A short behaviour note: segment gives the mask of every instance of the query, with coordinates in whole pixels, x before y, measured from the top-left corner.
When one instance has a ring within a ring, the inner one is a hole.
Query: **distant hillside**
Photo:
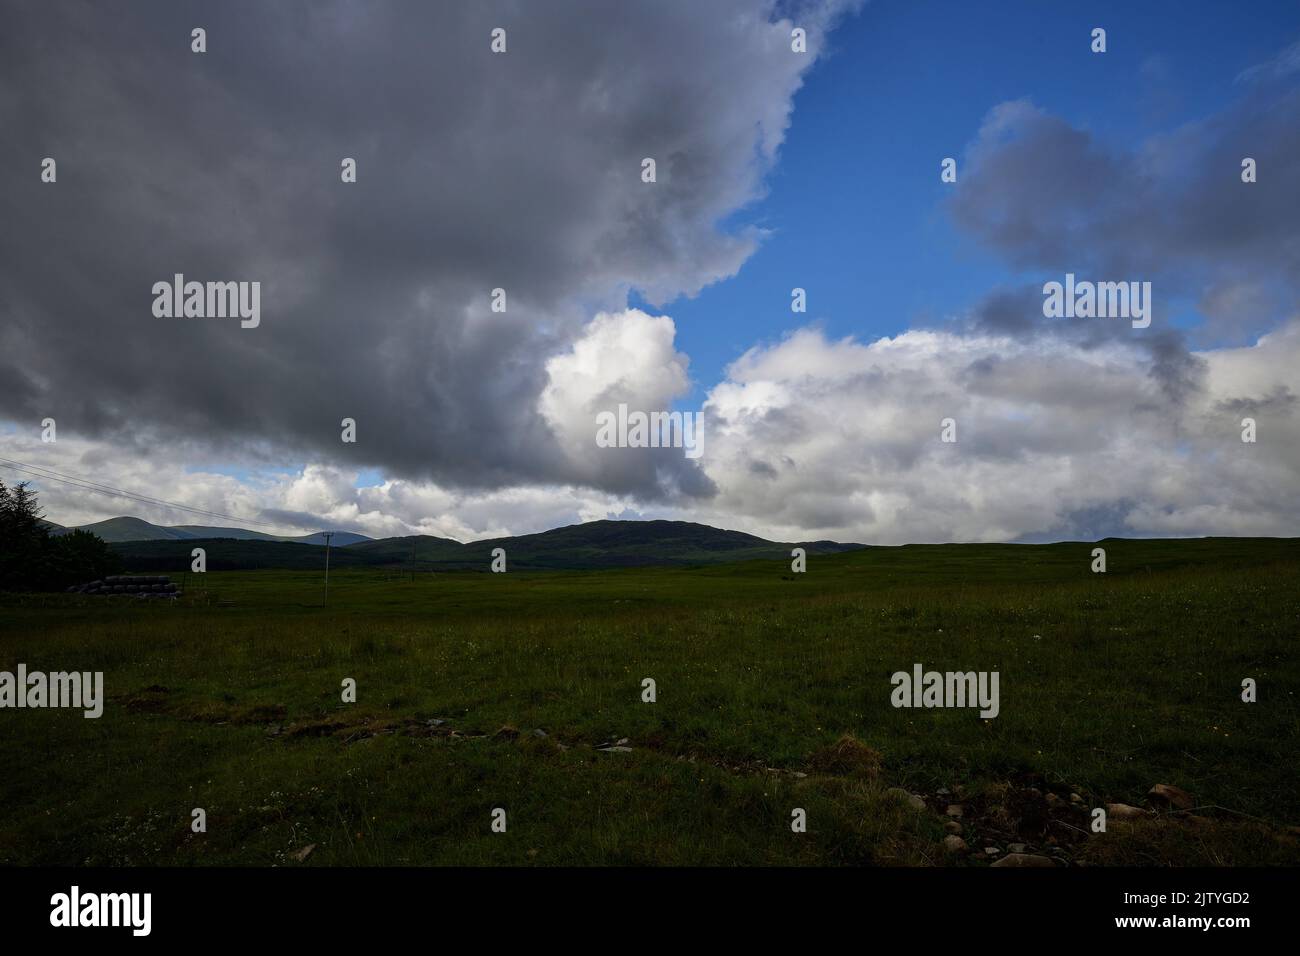
[[[77,527],[95,534],[108,543],[135,541],[213,539],[255,540],[273,542],[292,542],[310,544],[325,544],[321,532],[300,536],[280,536],[238,528],[185,525],[179,526],[159,526],[135,517],[118,517]],[[349,532],[335,532],[332,543],[336,547],[372,540],[366,536]],[[60,533],[70,529],[55,525],[51,533]]]
[[[136,517],[118,517],[76,527],[92,533],[109,543],[126,541],[168,539],[185,539],[191,536],[181,531],[155,525]]]
[[[758,559],[789,559],[792,547],[803,546],[811,556],[859,549],[861,545],[823,541],[794,544],[773,542],[740,532],[723,530],[696,523],[668,521],[597,521],[529,535],[493,539],[465,544],[443,537],[413,536],[363,541],[331,550],[332,567],[381,566],[434,570],[488,570],[493,549],[505,548],[509,570],[584,569],[648,566],[689,566]],[[184,570],[190,560],[190,549],[205,546],[209,569],[319,568],[324,566],[324,547],[248,538],[233,540],[189,538],[116,542],[113,547],[134,571]]]
[[[814,555],[858,549],[861,545],[830,542],[777,543],[741,532],[724,530],[693,522],[601,520],[527,535],[486,540],[463,544],[448,539],[424,536],[383,539],[349,546],[348,551],[386,557],[393,563],[411,563],[414,549],[414,561],[446,568],[460,567],[481,569],[489,565],[493,548],[505,548],[509,567],[513,569],[571,569],[648,566],[684,566],[767,558],[789,558],[792,547],[801,546]]]
[[[239,540],[258,540],[325,545],[325,540],[323,531],[301,536],[279,536],[237,528],[229,528],[185,525],[183,526],[171,526],[169,530],[186,532],[196,538],[227,538]],[[340,547],[373,540],[367,536],[350,532],[332,532],[331,547]]]
[[[135,572],[166,573],[180,573],[190,569],[192,548],[199,547],[205,549],[207,569],[211,571],[271,569],[294,570],[318,570],[324,568],[325,550],[323,546],[290,542],[224,538],[189,538],[182,540],[144,540],[109,543],[110,548],[122,556],[128,569]],[[351,554],[347,548],[330,548],[330,568],[374,566],[385,562],[362,554]]]

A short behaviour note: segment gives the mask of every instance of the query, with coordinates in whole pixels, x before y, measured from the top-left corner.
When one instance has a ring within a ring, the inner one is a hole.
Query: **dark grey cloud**
[[[1133,532],[1129,519],[1135,505],[1133,500],[1125,499],[1093,506],[1071,510],[1063,516],[1058,524],[1048,529],[1019,536],[1012,543],[1032,544],[1065,541],[1096,542],[1106,538],[1131,536]]]
[[[1276,386],[1263,398],[1238,397],[1218,402],[1215,408],[1234,417],[1244,414],[1257,415],[1268,413],[1282,413],[1294,410],[1300,403],[1300,397],[1287,386]]]
[[[736,272],[758,237],[717,225],[759,194],[788,121],[792,95],[815,55],[797,57],[765,0],[503,3],[412,2],[114,2],[38,4],[0,2],[0,124],[6,143],[0,163],[0,416],[25,422],[53,415],[64,434],[107,440],[140,454],[189,446],[244,459],[315,458],[465,487],[571,481],[576,475],[536,409],[548,356],[566,347],[597,308],[621,308],[631,288],[660,304]],[[153,318],[151,286],[176,272],[190,279],[262,282],[262,326],[244,331],[234,320]],[[709,485],[679,453],[638,472],[619,471],[605,490],[647,495],[708,493]],[[837,3],[806,8],[814,50]],[[642,185],[639,164],[648,155],[658,161],[658,184]],[[508,53],[492,55],[488,36],[495,26],[507,29]],[[488,295],[497,286],[508,291],[508,313],[491,313]],[[57,185],[39,182],[40,159],[58,160]],[[358,444],[339,442],[341,418],[357,419]],[[340,183],[340,160],[358,160],[358,183]],[[190,52],[190,29],[206,28],[208,53]]]
[[[948,207],[957,226],[1018,269],[1099,279],[1152,281],[1157,310],[1178,302],[1199,310],[1204,322],[1194,333],[1200,341],[1245,341],[1295,314],[1300,298],[1300,84],[1294,74],[1279,74],[1277,82],[1251,84],[1226,108],[1209,118],[1139,142],[1107,142],[1021,99],[993,108],[967,153],[962,174]],[[983,305],[982,324],[1016,332],[1044,320],[1025,294],[996,295]],[[1241,182],[1241,163],[1247,156],[1257,161],[1258,182]]]
[[[1205,364],[1191,349],[1186,331],[1154,322],[1151,328],[1134,331],[1128,322],[1105,320],[1074,320],[1048,319],[1043,316],[1043,296],[1041,284],[996,289],[986,296],[955,324],[977,333],[1036,340],[1057,340],[1086,349],[1097,349],[1113,343],[1129,344],[1141,350],[1148,358],[1147,371],[1171,406],[1182,405],[1191,394],[1204,386]],[[994,375],[1005,375],[1007,370],[986,356],[970,365],[968,375],[973,387]],[[1157,320],[1168,315],[1168,309],[1157,301],[1155,312]]]

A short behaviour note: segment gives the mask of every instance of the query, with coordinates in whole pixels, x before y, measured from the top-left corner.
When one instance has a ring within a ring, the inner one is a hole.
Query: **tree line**
[[[62,534],[52,534],[44,522],[35,492],[24,481],[10,488],[0,481],[0,591],[41,591],[62,590],[72,585],[85,583],[121,571],[122,561],[103,540],[89,532],[75,529]]]

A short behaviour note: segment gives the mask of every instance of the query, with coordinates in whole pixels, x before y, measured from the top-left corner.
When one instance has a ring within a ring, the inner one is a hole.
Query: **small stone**
[[[1050,792],[1046,794],[1045,800],[1048,806],[1054,807],[1060,805],[1063,801],[1054,793]]]
[[[632,752],[632,748],[625,746],[616,745],[607,747],[598,748],[601,752],[612,753],[628,753]]]
[[[994,846],[985,846],[984,849],[984,853],[989,856],[997,856],[1001,852],[998,847]]]
[[[539,728],[532,731],[533,736],[540,738],[544,738],[548,736],[546,732]]]
[[[961,834],[963,831],[963,825],[955,820],[949,820],[944,823],[944,828],[947,833],[954,834]]]
[[[318,845],[313,843],[308,845],[290,855],[299,862],[305,861],[312,853]]]
[[[946,811],[946,815],[955,819],[960,819],[963,814],[963,807],[959,804],[949,804]]]
[[[1190,810],[1195,804],[1193,797],[1185,791],[1177,787],[1165,784],[1155,784],[1148,793],[1148,799],[1157,806],[1165,806],[1178,810]]]
[[[1112,803],[1106,805],[1107,816],[1112,819],[1119,820],[1131,820],[1143,818],[1149,815],[1147,812],[1139,808],[1120,803]]]
[[[1083,800],[1080,794],[1071,792],[1070,797],[1070,802],[1074,804],[1081,804]]]
[[[956,853],[963,852],[969,848],[966,842],[962,837],[954,834],[950,834],[944,838],[943,845],[948,852]]]
[[[936,791],[936,795],[943,796],[948,796],[951,792],[946,788],[941,788]]]
[[[901,788],[894,787],[887,790],[886,795],[901,802],[905,802],[913,809],[919,811],[923,811],[927,808],[924,799]]]
[[[1010,854],[992,863],[991,867],[1055,867],[1056,865],[1050,857],[1040,855],[1021,853],[1010,853]]]
[[[1017,853],[1021,854],[1026,853],[1028,848],[1027,844],[1021,843],[1013,843],[1008,846],[1009,853]]]

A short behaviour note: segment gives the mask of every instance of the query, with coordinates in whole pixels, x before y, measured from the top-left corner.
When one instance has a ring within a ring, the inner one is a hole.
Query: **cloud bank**
[[[809,55],[790,53],[790,21],[763,1],[440,5],[416,3],[0,5],[0,125],[27,147],[1,156],[0,198],[9,228],[0,235],[0,454],[219,512],[255,516],[286,531],[332,527],[379,536],[420,532],[469,540],[606,517],[682,517],[786,540],[824,537],[871,542],[1090,539],[1108,535],[1300,534],[1300,96],[1290,51],[1240,77],[1238,98],[1220,113],[1129,146],[1115,145],[1024,99],[994,105],[964,151],[959,182],[943,206],[955,227],[1022,277],[939,324],[874,341],[829,338],[814,325],[751,348],[715,383],[693,383],[670,303],[735,274],[764,237],[735,216],[761,196],[792,118],[795,95],[848,4],[805,4],[796,18],[811,31]],[[1157,302],[1153,325],[1044,319],[1040,278],[1070,271],[1101,280],[1152,280]],[[647,410],[678,408],[702,384],[706,455],[693,462],[676,450],[597,448],[594,416],[623,402]],[[177,272],[199,279],[263,281],[262,324],[152,318],[150,287]],[[49,517],[68,524],[130,512],[164,523],[193,523],[194,517],[42,483]],[[38,182],[33,156],[59,158],[57,188]],[[493,56],[487,41],[492,27],[508,28],[508,53]],[[189,29],[206,25],[210,52],[190,54]],[[35,422],[57,419],[58,444],[41,444]],[[1241,156],[1257,159],[1259,183],[1240,183]],[[358,183],[339,183],[341,158],[357,158]],[[357,420],[357,444],[339,443],[341,418]],[[640,181],[645,156],[657,158],[657,183]],[[1245,417],[1257,419],[1258,441],[1240,441]],[[491,311],[495,288],[506,290],[507,311]],[[956,442],[939,440],[943,420],[955,422]]]

